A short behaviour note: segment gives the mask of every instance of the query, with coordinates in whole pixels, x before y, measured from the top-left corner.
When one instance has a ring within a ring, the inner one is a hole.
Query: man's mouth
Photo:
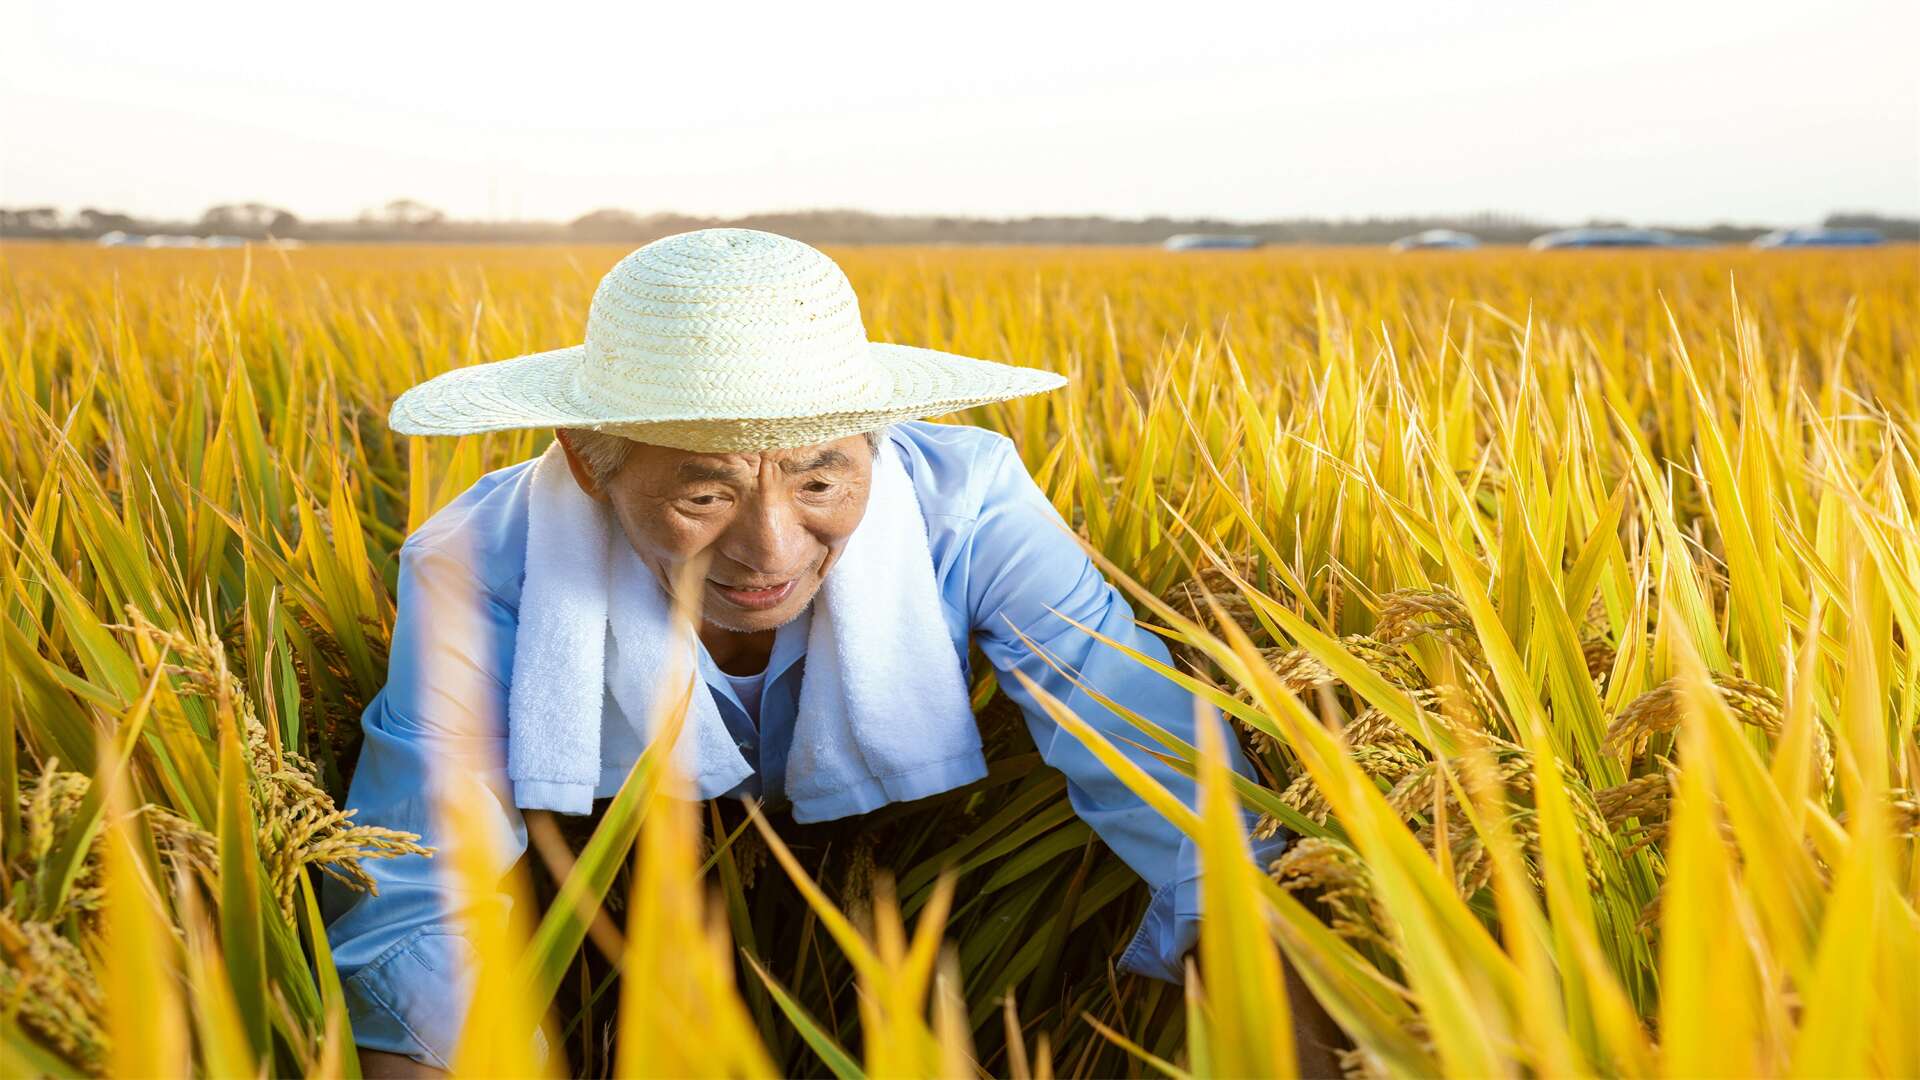
[[[709,579],[709,583],[722,599],[739,608],[750,610],[763,610],[777,606],[787,598],[796,584],[797,579],[762,588],[743,588],[728,585]]]

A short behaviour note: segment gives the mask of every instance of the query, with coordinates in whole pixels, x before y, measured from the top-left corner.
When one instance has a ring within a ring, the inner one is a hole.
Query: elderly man
[[[968,644],[975,640],[1018,705],[1043,759],[1066,775],[1071,806],[1153,890],[1146,916],[1117,962],[1121,970],[1177,982],[1199,918],[1194,846],[1054,724],[1012,673],[1021,672],[1113,737],[1136,731],[1053,667],[1056,662],[1119,703],[1191,739],[1194,703],[1184,691],[1067,622],[1068,618],[1162,661],[1168,653],[1085,555],[1001,434],[915,419],[1056,388],[1061,376],[924,349],[868,342],[851,286],[834,262],[808,245],[761,231],[712,228],[668,237],[632,252],[605,276],[592,299],[585,344],[452,371],[412,388],[394,403],[391,427],[415,436],[551,426],[557,437],[543,457],[488,473],[423,525],[402,546],[389,681],[364,714],[365,743],[347,801],[363,822],[416,831],[434,845],[436,769],[482,779],[507,858],[525,850],[524,809],[581,814],[616,790],[654,730],[656,694],[679,662],[701,680],[673,752],[702,798],[753,796],[803,822],[840,818],[967,785],[987,773],[968,699]],[[377,864],[378,895],[334,896],[330,938],[369,1073],[447,1067],[470,993],[470,948],[459,934],[459,908],[491,899],[460,894],[423,857]],[[670,629],[671,590],[697,579],[698,643]],[[1190,805],[1193,784],[1150,755],[1122,747]],[[1275,855],[1285,836],[1261,844],[1260,859]]]

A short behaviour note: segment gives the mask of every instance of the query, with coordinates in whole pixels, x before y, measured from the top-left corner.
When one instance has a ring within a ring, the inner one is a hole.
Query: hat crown
[[[849,396],[858,397],[874,376],[855,292],[841,268],[819,250],[791,238],[753,229],[711,228],[664,237],[629,253],[602,278],[590,306],[578,387],[580,394],[610,408],[640,411],[667,403],[730,410],[756,407],[773,416]]]
[[[875,430],[901,420],[947,413],[1057,387],[1066,381],[1057,374],[908,345],[868,341],[852,286],[831,258],[804,243],[758,230],[719,228],[668,236],[632,252],[606,273],[593,295],[584,343],[446,371],[402,392],[388,413],[391,428],[406,435],[462,434],[533,427],[585,427],[696,452],[742,452],[811,445]]]

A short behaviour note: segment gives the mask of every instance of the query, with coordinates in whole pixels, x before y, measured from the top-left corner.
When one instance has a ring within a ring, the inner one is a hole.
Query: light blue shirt
[[[1093,566],[1002,434],[967,426],[912,422],[893,425],[886,434],[901,449],[925,518],[938,591],[955,652],[965,666],[971,639],[998,672],[1000,688],[1017,702],[1042,759],[1065,775],[1072,809],[1153,889],[1149,908],[1118,963],[1119,969],[1180,983],[1182,956],[1198,938],[1198,863],[1192,840],[1138,798],[1073,736],[1059,728],[1010,673],[1021,670],[1100,732],[1189,806],[1194,805],[1193,781],[1123,739],[1145,735],[1077,687],[1019,639],[1015,626],[1091,686],[1192,743],[1194,699],[1186,691],[1053,614],[1050,608],[1162,662],[1170,660],[1162,639],[1136,625],[1125,597]],[[357,822],[417,832],[428,846],[441,846],[431,793],[434,770],[452,767],[484,782],[496,798],[484,811],[514,859],[526,848],[526,830],[506,775],[506,716],[518,604],[525,559],[531,460],[488,473],[408,537],[401,550],[388,681],[362,716],[365,740],[346,801]],[[471,994],[471,949],[460,933],[459,912],[466,904],[499,903],[499,897],[458,895],[432,859],[410,856],[366,863],[379,894],[351,894],[328,879],[329,937],[358,1043],[446,1068]],[[758,769],[725,797],[761,797],[769,809],[783,807],[786,758],[799,695],[809,619],[804,614],[776,631],[755,722],[703,647],[701,673],[741,751]],[[598,795],[611,795],[642,747],[608,724],[602,748],[607,765]],[[1263,868],[1288,840],[1285,832],[1253,846]],[[1236,744],[1228,744],[1234,769],[1254,775]],[[972,779],[957,775],[934,790],[949,790]]]

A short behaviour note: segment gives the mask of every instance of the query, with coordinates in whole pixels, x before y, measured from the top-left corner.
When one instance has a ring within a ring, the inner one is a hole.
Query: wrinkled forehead
[[[769,468],[787,476],[854,471],[870,460],[864,438],[856,436],[825,443],[756,452],[700,452],[637,442],[633,452],[641,467],[656,477],[685,482],[719,479],[753,479]]]

